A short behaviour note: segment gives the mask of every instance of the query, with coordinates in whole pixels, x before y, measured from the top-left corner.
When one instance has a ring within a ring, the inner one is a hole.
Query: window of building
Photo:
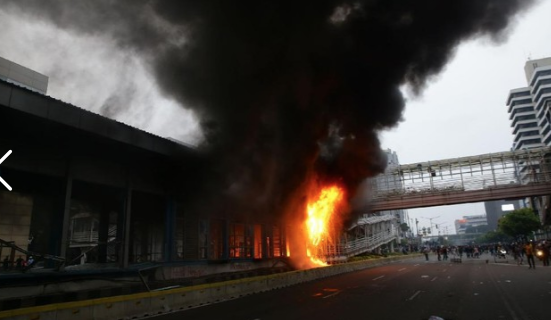
[[[522,91],[524,92],[519,92],[512,94],[512,98],[522,97],[525,96],[529,96],[530,94],[530,92],[526,91]]]
[[[536,144],[540,144],[541,143],[541,139],[537,138],[539,139],[532,139],[521,141],[518,146],[519,149],[526,145]]]
[[[521,137],[525,137],[539,135],[539,131],[537,130],[532,130],[530,131],[524,132],[519,134],[518,136]]]
[[[254,226],[254,258],[257,259],[261,259],[262,257],[262,226],[258,224]]]
[[[529,122],[531,123],[519,124],[519,125],[515,127],[514,134],[516,134],[517,133],[519,129],[531,128],[536,127],[538,126],[536,122]]]
[[[516,117],[513,121],[512,125],[515,127],[518,121],[531,120],[535,119],[537,117],[534,115],[525,115],[527,116],[522,116]]]
[[[211,220],[209,226],[210,240],[208,254],[209,259],[215,260],[223,258],[223,252],[224,248],[223,243],[223,237],[224,233],[223,231],[224,225],[223,221],[217,220]]]
[[[209,224],[207,220],[200,220],[199,223],[198,239],[199,247],[199,259],[206,259],[208,258],[209,236]]]
[[[533,86],[536,80],[541,77],[551,75],[551,70],[546,70],[542,71],[539,71],[535,73],[535,76],[533,76],[532,80],[530,85]]]
[[[541,90],[537,95],[535,99],[535,101],[538,101],[541,97],[544,94],[551,93],[551,88],[545,88]]]
[[[532,103],[532,100],[530,99],[521,99],[523,100],[514,101],[512,104],[513,107],[517,105],[528,104]]]
[[[252,236],[251,238],[252,231],[250,227],[243,224],[235,223],[231,223],[229,230],[229,258],[252,258],[253,247]]]
[[[515,109],[511,112],[511,116],[514,118],[517,114],[519,114],[527,112],[532,112],[534,111],[534,107],[533,106],[529,106],[527,107],[523,107]]]
[[[282,245],[280,229],[279,227],[273,227],[273,251],[274,257],[281,257],[282,255],[282,248],[281,243]]]
[[[542,80],[538,81],[538,82],[534,88],[533,91],[535,94],[542,85],[551,84],[551,79],[546,79]]]

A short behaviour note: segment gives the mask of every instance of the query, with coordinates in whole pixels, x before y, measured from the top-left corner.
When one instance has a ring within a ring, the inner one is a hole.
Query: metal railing
[[[459,158],[431,161],[397,166],[392,168],[385,173],[371,180],[372,191],[369,197],[373,201],[447,193],[460,193],[465,191],[482,190],[487,190],[545,183],[551,183],[551,147],[505,152]]]
[[[371,251],[397,238],[396,232],[383,231],[367,237],[357,239],[347,242],[344,252],[345,256],[349,257]]]

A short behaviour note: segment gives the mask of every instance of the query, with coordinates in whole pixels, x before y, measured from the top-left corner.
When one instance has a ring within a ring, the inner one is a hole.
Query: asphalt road
[[[421,258],[336,276],[211,305],[157,317],[154,320],[185,319],[216,319],[261,320],[282,319],[286,320],[365,319],[401,319],[428,319],[432,316],[437,316],[447,320],[497,319],[504,320],[551,320],[551,267],[544,267],[538,260],[536,269],[528,269],[527,265],[517,265],[510,257],[507,264],[503,259],[497,264],[490,255],[482,255],[480,259],[463,259],[462,263],[453,263],[449,261],[437,261],[434,255],[428,262]]]

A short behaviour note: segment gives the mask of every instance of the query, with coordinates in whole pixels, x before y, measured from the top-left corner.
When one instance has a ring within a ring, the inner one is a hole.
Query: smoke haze
[[[513,17],[535,1],[526,0],[324,1],[129,1],[65,1],[61,0],[45,1],[19,0],[8,1],[10,10],[20,15],[42,20],[59,28],[85,36],[104,39],[131,56],[138,57],[163,93],[197,115],[204,140],[200,147],[205,153],[205,166],[215,170],[216,177],[201,185],[201,204],[222,196],[232,202],[232,208],[252,214],[266,213],[277,216],[293,207],[312,183],[337,182],[345,185],[351,198],[364,178],[383,172],[387,161],[380,147],[377,132],[397,125],[401,120],[405,103],[399,87],[406,84],[416,93],[421,93],[428,80],[442,70],[460,41],[485,35],[498,41],[503,38]],[[107,115],[117,115],[120,104],[140,91],[129,84],[104,101],[99,110]],[[226,201],[217,201],[221,209],[226,207]]]

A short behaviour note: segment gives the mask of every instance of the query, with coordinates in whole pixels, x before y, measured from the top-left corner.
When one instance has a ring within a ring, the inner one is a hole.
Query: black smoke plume
[[[216,179],[206,179],[204,173],[198,174],[196,185],[202,197],[196,198],[203,211],[209,211],[207,204],[217,203],[222,208],[252,214],[280,215],[300,193],[305,181],[313,177],[320,182],[337,181],[345,185],[351,197],[361,181],[384,170],[386,161],[377,137],[379,131],[397,125],[402,119],[404,100],[399,88],[408,83],[414,92],[420,93],[430,77],[440,72],[460,42],[473,37],[484,36],[500,39],[516,14],[534,1],[528,0],[428,0],[290,1],[286,0],[194,1],[83,0],[77,1],[55,0],[46,1],[16,0],[8,2],[12,9],[50,22],[74,32],[101,36],[117,43],[121,48],[144,58],[163,92],[180,102],[183,107],[194,109],[201,120],[206,139],[201,149],[205,151],[205,165],[216,172]]]

